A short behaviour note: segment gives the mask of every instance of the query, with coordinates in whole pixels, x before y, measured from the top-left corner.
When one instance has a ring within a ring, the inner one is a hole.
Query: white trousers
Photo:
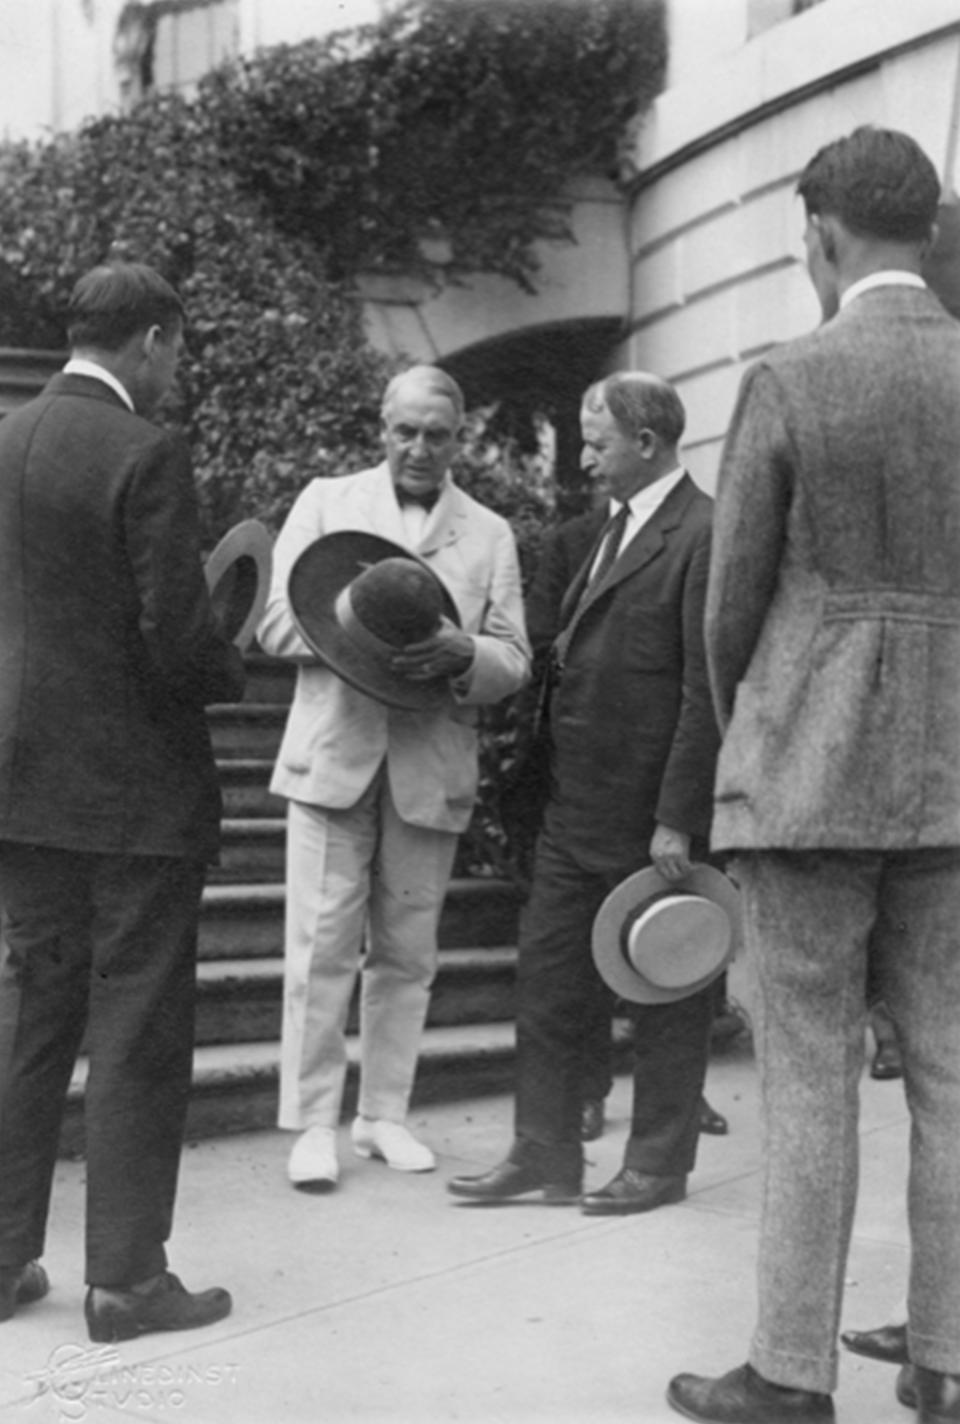
[[[455,834],[413,826],[401,820],[392,799],[384,765],[360,800],[346,810],[330,810],[294,802],[288,803],[284,991],[279,1126],[294,1129],[338,1125],[347,1063],[345,1028],[356,976],[361,973],[360,1013],[361,1065],[358,1110],[365,1117],[402,1122],[406,1116],[437,959],[437,927],[458,840]]]

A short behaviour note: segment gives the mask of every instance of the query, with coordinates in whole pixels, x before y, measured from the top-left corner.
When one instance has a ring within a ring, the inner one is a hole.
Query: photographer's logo
[[[58,1403],[60,1424],[86,1419],[89,1409],[100,1407],[136,1412],[183,1411],[191,1394],[199,1389],[236,1385],[238,1365],[198,1365],[161,1363],[124,1364],[114,1346],[90,1348],[75,1344],[65,1344],[56,1348],[51,1354],[44,1369],[26,1376],[27,1382],[35,1386],[35,1399],[51,1396]]]

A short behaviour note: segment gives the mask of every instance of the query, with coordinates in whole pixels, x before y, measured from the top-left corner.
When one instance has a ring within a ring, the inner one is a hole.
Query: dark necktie
[[[630,513],[629,505],[623,502],[617,511],[608,521],[601,532],[599,547],[599,556],[594,571],[586,579],[576,606],[568,622],[554,641],[552,664],[554,671],[559,672],[562,668],[566,657],[566,653],[581,611],[591,591],[597,588],[616,560]]]
[[[628,503],[622,503],[616,513],[608,520],[602,535],[599,559],[584,588],[584,595],[598,585],[609,570],[617,558],[630,511]]]
[[[399,506],[419,505],[429,512],[436,504],[440,495],[439,489],[421,493],[410,492],[401,486],[396,486],[395,491]]]

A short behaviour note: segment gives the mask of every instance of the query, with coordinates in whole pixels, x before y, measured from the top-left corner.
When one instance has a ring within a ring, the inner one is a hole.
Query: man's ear
[[[654,431],[645,427],[638,432],[635,442],[639,448],[641,455],[645,458],[652,458],[657,452],[659,444],[658,438]]]
[[[826,261],[832,265],[836,264],[838,256],[837,229],[835,220],[830,215],[818,217],[816,223],[819,234],[822,254]]]
[[[141,348],[143,355],[148,359],[153,356],[158,342],[162,340],[163,334],[160,326],[155,324],[146,329],[142,337]]]

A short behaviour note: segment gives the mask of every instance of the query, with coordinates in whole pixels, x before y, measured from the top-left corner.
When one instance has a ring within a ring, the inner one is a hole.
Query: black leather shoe
[[[519,1164],[507,1159],[486,1173],[475,1176],[456,1176],[447,1183],[448,1191],[453,1195],[480,1202],[505,1202],[539,1191],[544,1203],[555,1205],[571,1204],[579,1200],[582,1183],[582,1169],[549,1176],[538,1166]]]
[[[878,1044],[870,1069],[870,1077],[876,1080],[892,1080],[902,1078],[903,1074],[901,1055],[899,1047],[896,1042],[888,1041]]]
[[[9,1319],[15,1314],[18,1307],[32,1303],[46,1296],[49,1291],[49,1280],[45,1271],[38,1261],[32,1261],[20,1267],[0,1267],[0,1322]]]
[[[599,1139],[603,1134],[605,1123],[605,1107],[603,1099],[588,1099],[583,1102],[580,1135],[582,1141],[593,1141]]]
[[[952,1424],[960,1419],[960,1375],[944,1373],[917,1365],[913,1367],[918,1424]]]
[[[730,1129],[727,1119],[715,1110],[704,1097],[700,1102],[699,1132],[711,1135],[726,1135]]]
[[[861,1356],[893,1364],[906,1364],[909,1358],[907,1344],[907,1329],[905,1324],[889,1324],[872,1330],[860,1331],[846,1331],[841,1333],[840,1339],[846,1349]]]
[[[186,1330],[209,1325],[227,1316],[232,1308],[232,1298],[226,1290],[217,1288],[190,1294],[174,1274],[165,1272],[152,1279],[149,1288],[125,1289],[90,1287],[85,1300],[85,1314],[90,1340],[100,1343],[131,1339],[145,1333]]]
[[[818,1424],[836,1419],[831,1395],[779,1386],[766,1380],[748,1364],[715,1379],[688,1374],[677,1375],[667,1389],[667,1401],[678,1412],[703,1424]]]
[[[653,1176],[625,1166],[604,1188],[583,1195],[582,1212],[588,1215],[623,1215],[650,1211],[662,1205],[682,1201],[686,1195],[686,1175]]]

